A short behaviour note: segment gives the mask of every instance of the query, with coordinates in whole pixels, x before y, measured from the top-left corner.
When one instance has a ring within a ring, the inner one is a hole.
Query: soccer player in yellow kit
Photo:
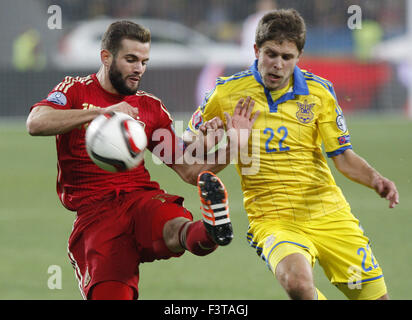
[[[297,67],[305,43],[306,31],[304,20],[295,9],[271,11],[261,19],[257,28],[254,48],[256,59],[250,69],[228,77],[218,78],[214,89],[206,95],[203,103],[192,116],[184,140],[189,141],[207,126],[216,128],[232,115],[239,98],[249,96],[255,103],[251,117],[256,117],[256,113],[260,113],[254,123],[252,136],[249,140],[249,153],[257,139],[259,143],[259,153],[252,152],[252,163],[258,161],[258,168],[247,172],[249,165],[238,161],[236,167],[241,177],[245,208],[249,219],[248,241],[266,263],[291,299],[327,299],[314,285],[312,269],[317,258],[331,282],[335,285],[350,299],[389,299],[382,270],[372,252],[369,239],[365,235],[358,221],[352,214],[349,204],[336,184],[321,149],[322,141],[327,155],[331,157],[337,169],[348,178],[373,189],[382,197],[387,198],[391,209],[400,201],[395,184],[380,174],[352,150],[349,132],[332,85],[329,81]]]

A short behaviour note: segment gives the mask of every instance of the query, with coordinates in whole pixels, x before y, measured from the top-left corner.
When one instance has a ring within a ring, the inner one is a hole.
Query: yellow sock
[[[327,298],[321,293],[319,289],[316,288],[317,298],[317,300],[327,300]]]

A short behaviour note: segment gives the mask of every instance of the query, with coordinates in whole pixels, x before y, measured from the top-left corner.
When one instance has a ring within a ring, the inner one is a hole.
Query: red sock
[[[122,282],[116,281],[105,281],[99,283],[93,287],[91,294],[91,300],[133,300],[134,296],[134,290],[130,287]]]
[[[195,222],[188,222],[181,227],[179,238],[182,246],[192,253],[199,256],[204,256],[211,253],[217,248],[217,244],[210,238],[202,221],[200,220]]]

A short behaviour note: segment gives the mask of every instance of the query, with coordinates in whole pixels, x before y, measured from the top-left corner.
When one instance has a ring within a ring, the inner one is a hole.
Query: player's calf
[[[163,232],[163,236],[165,247],[169,251],[179,254],[183,254],[185,249],[196,255],[201,256],[206,255],[214,251],[217,247],[217,246],[208,234],[201,220],[193,222],[182,216],[166,222]]]
[[[218,246],[211,238],[201,220],[194,222],[188,222],[183,225],[179,233],[181,246],[190,252],[198,256],[204,256],[209,254],[216,250]]]

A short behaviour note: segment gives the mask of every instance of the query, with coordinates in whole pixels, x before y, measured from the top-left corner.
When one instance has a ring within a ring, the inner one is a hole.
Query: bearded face
[[[109,79],[114,89],[121,95],[134,95],[137,91],[142,77],[146,69],[148,58],[149,57],[150,43],[143,43],[135,40],[123,39],[121,43],[121,46],[117,53],[113,56],[112,62],[109,68]]]

